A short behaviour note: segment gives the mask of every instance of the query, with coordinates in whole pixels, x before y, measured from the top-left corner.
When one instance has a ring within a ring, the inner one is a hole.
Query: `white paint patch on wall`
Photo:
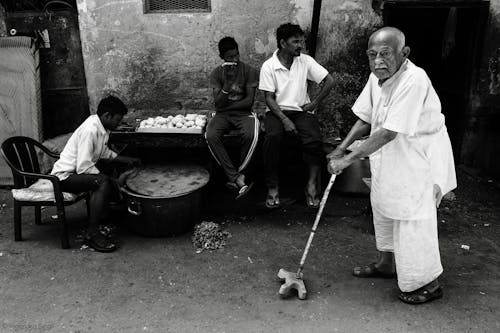
[[[346,1],[339,6],[339,10],[354,11],[359,11],[363,10],[363,8],[359,1],[355,1],[349,0],[350,1]]]
[[[267,56],[271,55],[272,53],[276,48],[276,40],[275,29],[269,29],[267,33],[267,43],[264,43],[260,38],[256,38],[255,41],[255,52],[258,54],[264,54]]]
[[[314,0],[294,0],[290,1],[295,5],[297,9],[296,16],[297,23],[301,26],[302,29],[307,30],[305,29],[310,29],[311,25],[312,17],[313,6]]]

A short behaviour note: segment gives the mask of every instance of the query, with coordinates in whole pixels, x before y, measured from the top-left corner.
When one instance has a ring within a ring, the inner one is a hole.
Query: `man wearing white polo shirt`
[[[278,174],[281,142],[285,133],[297,137],[300,141],[302,146],[303,158],[308,167],[308,181],[305,189],[306,203],[309,207],[317,208],[320,200],[317,181],[320,170],[320,166],[324,158],[319,124],[314,113],[320,102],[329,92],[333,85],[333,80],[326,69],[320,65],[311,56],[301,53],[304,42],[304,32],[298,25],[287,23],[279,26],[276,32],[278,49],[273,54],[271,58],[264,62],[261,69],[259,89],[264,91],[268,111],[265,118],[265,134],[263,146],[265,169],[265,179],[268,190],[265,207],[274,208],[279,206],[279,187]],[[307,92],[307,80],[321,84],[321,90],[315,99],[311,101]]]

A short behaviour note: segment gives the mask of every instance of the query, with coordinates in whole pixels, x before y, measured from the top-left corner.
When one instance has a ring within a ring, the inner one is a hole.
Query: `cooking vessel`
[[[201,167],[190,165],[172,165],[166,166],[143,167],[132,171],[126,179],[125,184],[121,189],[127,204],[127,225],[130,230],[142,236],[155,237],[176,236],[190,231],[195,224],[199,222],[202,196],[202,188],[208,181],[209,176],[207,171]],[[177,182],[176,186],[170,185]]]

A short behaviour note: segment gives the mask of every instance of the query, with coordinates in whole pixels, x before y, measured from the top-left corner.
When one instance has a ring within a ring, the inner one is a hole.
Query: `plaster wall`
[[[239,43],[242,60],[258,67],[274,50],[276,46],[274,32],[277,25],[283,22],[292,21],[298,23],[307,28],[310,24],[312,1],[304,0],[278,0],[274,1],[258,0],[249,1],[233,0],[211,0],[211,13],[167,14],[143,14],[143,0],[77,0],[87,83],[91,109],[95,111],[96,103],[104,94],[114,93],[122,97],[131,108],[151,109],[174,108],[210,108],[210,93],[208,89],[208,74],[222,60],[218,57],[217,46],[218,40],[227,35],[234,36]]]
[[[218,40],[227,35],[234,36],[240,45],[241,59],[258,68],[276,49],[275,30],[278,25],[288,21],[300,24],[306,30],[310,30],[313,0],[254,0],[250,1],[236,0],[211,0],[211,13],[169,14],[143,14],[143,0],[77,0],[79,19],[87,84],[91,111],[95,110],[96,104],[103,95],[113,93],[123,98],[131,110],[137,110],[136,116],[140,117],[141,110],[157,110],[171,108],[198,109],[212,109],[211,92],[208,87],[208,74],[220,61],[217,50]],[[334,109],[335,116],[325,116],[331,124],[323,129],[333,135],[339,135],[339,125],[350,116],[341,116],[341,112],[351,113],[345,106],[353,102],[353,96],[361,90],[358,80],[365,81],[367,76],[364,53],[367,34],[381,19],[371,10],[371,2],[364,0],[323,0],[317,52],[317,59],[330,70],[334,72],[339,81],[337,93],[333,93],[330,102],[323,107],[325,115]],[[261,97],[256,104],[257,109],[264,108]],[[353,73],[353,63],[355,71],[362,67],[363,73]],[[347,87],[349,91],[347,95],[341,90]]]

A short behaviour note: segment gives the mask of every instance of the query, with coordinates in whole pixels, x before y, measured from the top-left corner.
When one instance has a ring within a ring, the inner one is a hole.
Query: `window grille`
[[[210,7],[210,0],[144,0],[145,13],[165,13],[188,12],[209,12],[211,8]]]

